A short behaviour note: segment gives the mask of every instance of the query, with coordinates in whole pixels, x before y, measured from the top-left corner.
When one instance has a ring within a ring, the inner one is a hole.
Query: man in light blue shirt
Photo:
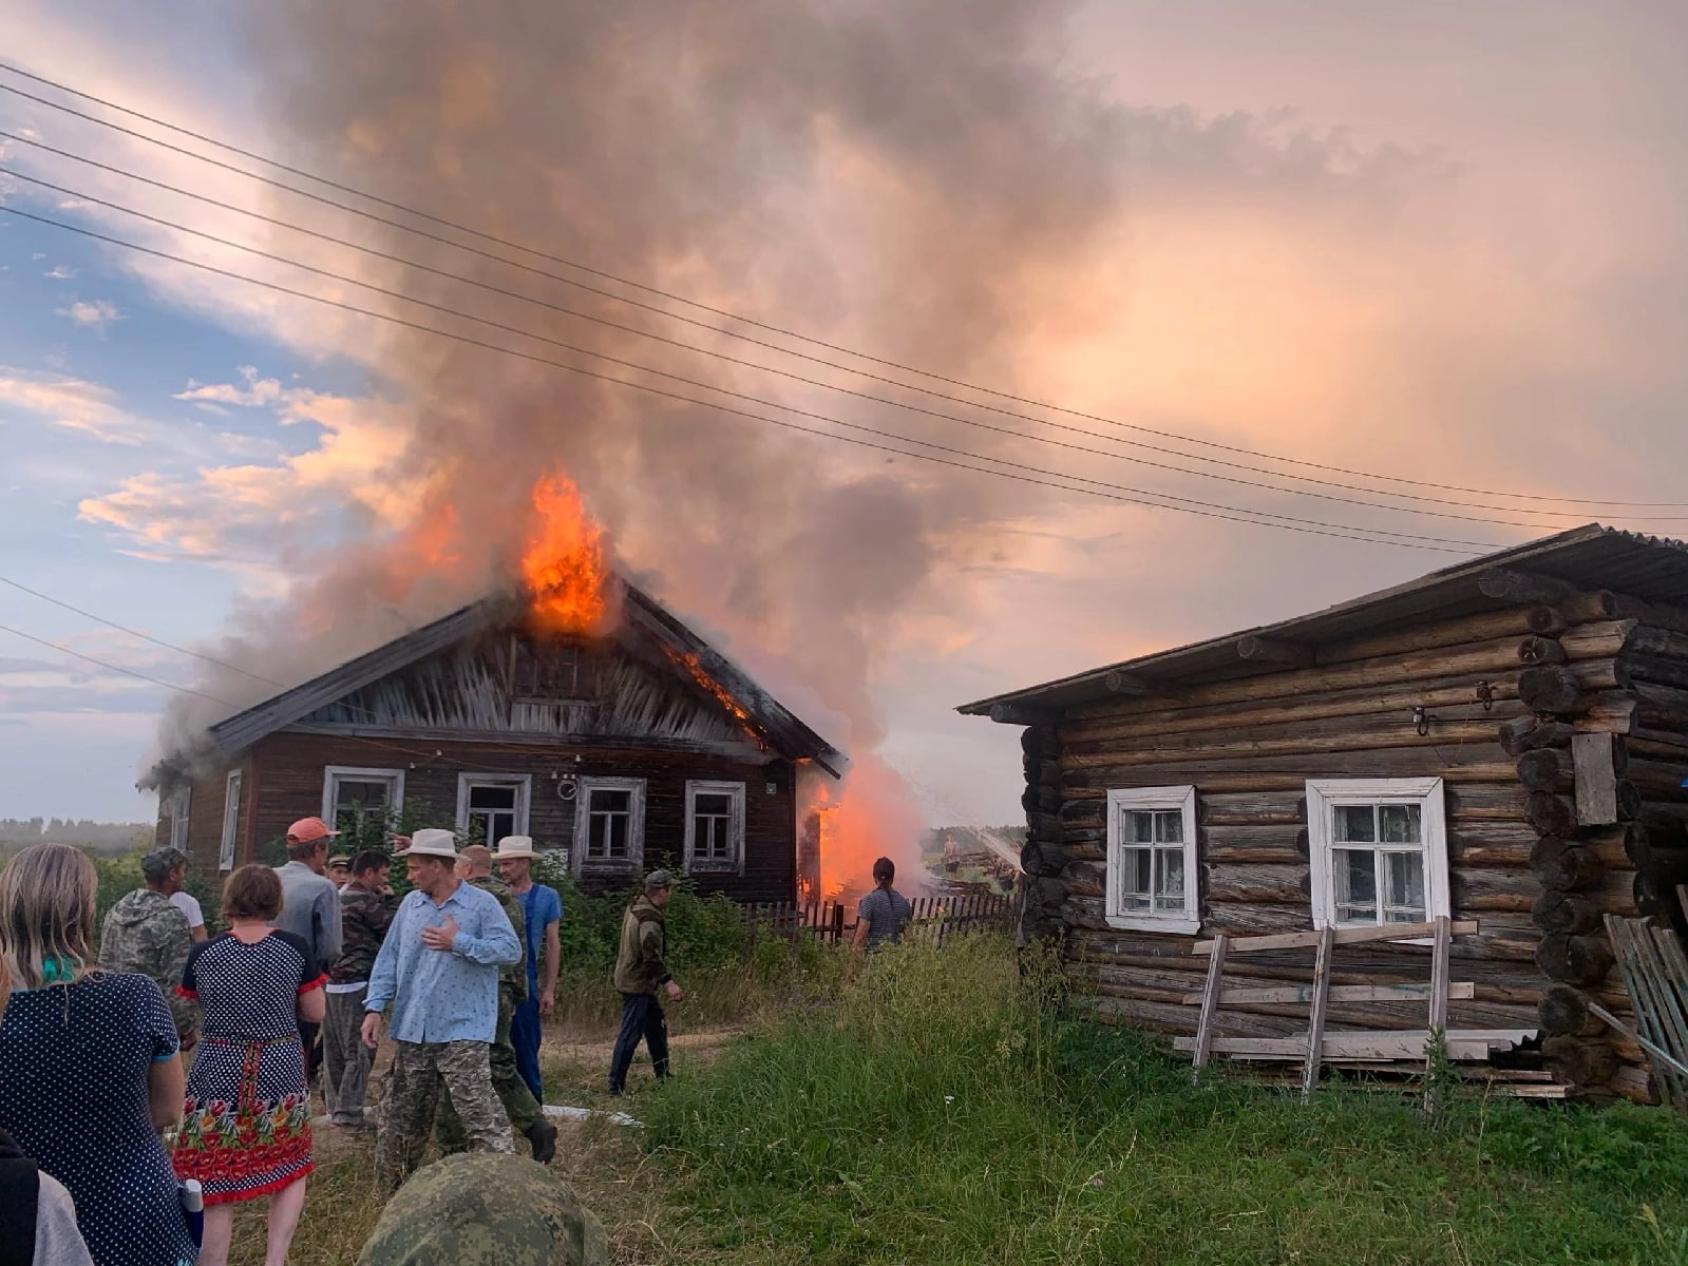
[[[413,889],[399,906],[373,965],[365,1002],[362,1041],[373,1050],[379,1040],[383,1011],[397,1048],[381,1110],[375,1159],[378,1184],[389,1194],[415,1169],[432,1128],[441,1081],[446,1085],[473,1150],[514,1152],[508,1119],[493,1090],[488,1053],[497,1025],[499,967],[521,961],[522,947],[496,896],[463,882],[455,873],[457,857],[454,837],[448,830],[418,830],[402,853]]]

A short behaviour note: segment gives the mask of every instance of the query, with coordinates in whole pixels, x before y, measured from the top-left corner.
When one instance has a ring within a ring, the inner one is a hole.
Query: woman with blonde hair
[[[179,1120],[183,1080],[176,1027],[157,985],[145,975],[99,971],[94,951],[97,874],[87,855],[67,845],[43,842],[19,852],[0,872],[0,955],[13,990],[0,1025],[0,1125],[39,1166],[68,1189],[76,1205],[77,1221],[95,1266],[184,1266],[197,1256],[160,1132]]]
[[[202,1182],[206,1219],[200,1266],[226,1266],[236,1203],[268,1197],[266,1266],[285,1266],[291,1241],[303,1209],[307,1176],[314,1166],[305,1062],[298,1021],[318,1024],[323,1020],[326,976],[303,938],[269,926],[281,912],[284,891],[276,870],[250,863],[234,871],[225,882],[221,910],[229,931],[193,947],[183,976],[182,991],[196,998],[202,1011],[202,1033],[188,1080],[185,1116],[174,1156],[176,1175]]]

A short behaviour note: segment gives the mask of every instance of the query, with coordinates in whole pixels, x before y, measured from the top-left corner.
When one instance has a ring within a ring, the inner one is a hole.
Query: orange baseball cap
[[[317,817],[308,817],[294,822],[288,829],[286,839],[291,842],[306,843],[337,837],[340,832],[330,829],[323,820]]]

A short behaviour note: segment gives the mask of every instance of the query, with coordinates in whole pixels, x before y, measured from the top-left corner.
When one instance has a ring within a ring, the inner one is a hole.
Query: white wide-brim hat
[[[409,846],[394,855],[401,857],[426,856],[455,859],[458,855],[454,833],[443,829],[427,828],[415,831],[411,836]]]
[[[535,852],[533,839],[527,836],[514,835],[504,837],[500,842],[497,850],[493,855],[494,860],[502,860],[516,858],[534,859],[539,855]]]

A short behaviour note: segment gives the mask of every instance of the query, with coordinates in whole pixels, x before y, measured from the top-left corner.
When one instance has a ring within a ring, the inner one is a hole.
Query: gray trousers
[[[335,1124],[356,1125],[363,1123],[366,1090],[373,1054],[361,1041],[361,1026],[365,1015],[364,1002],[368,989],[366,984],[354,992],[325,994],[326,1012],[322,1033],[324,1052],[324,1073],[322,1086],[326,1107]]]

